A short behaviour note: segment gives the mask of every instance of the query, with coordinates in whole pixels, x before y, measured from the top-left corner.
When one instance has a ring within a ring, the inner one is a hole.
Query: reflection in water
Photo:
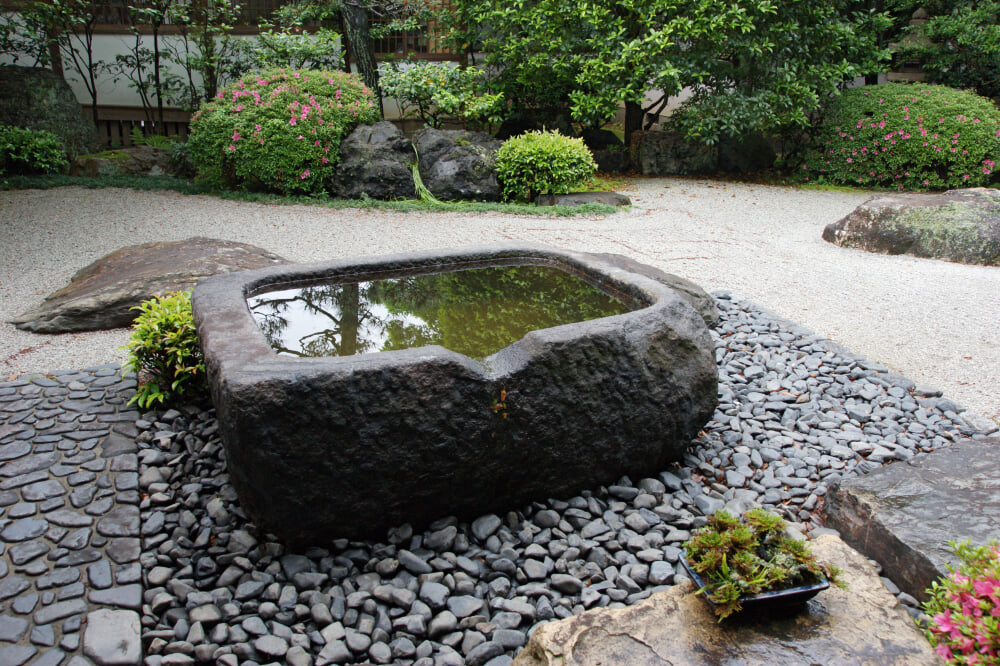
[[[581,279],[555,268],[543,266],[501,266],[363,282],[330,284],[265,292],[248,298],[248,306],[271,346],[278,352],[298,356],[341,356],[437,344],[474,358],[484,358],[520,339],[529,331],[628,312],[630,308]]]

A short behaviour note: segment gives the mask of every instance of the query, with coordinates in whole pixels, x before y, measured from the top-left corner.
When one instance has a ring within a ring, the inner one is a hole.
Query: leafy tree
[[[916,57],[921,61],[927,80],[957,88],[972,89],[984,97],[1000,98],[1000,0],[980,0],[973,2],[962,0],[924,0],[918,3],[911,0],[902,0],[896,4],[908,14],[921,7],[930,15],[925,23],[916,23],[906,29],[905,47],[900,55],[904,57]]]
[[[239,64],[240,38],[233,36],[233,28],[239,18],[239,6],[237,0],[177,0],[170,10],[170,22],[178,27],[178,39],[172,40],[166,50],[168,59],[179,65],[184,73],[180,78],[172,75],[164,90],[173,102],[189,110],[197,109],[202,102],[213,99],[219,89],[239,76],[241,69]]]
[[[804,126],[820,99],[835,92],[843,82],[876,67],[884,55],[874,38],[885,23],[880,13],[851,10],[853,4],[843,0],[521,0],[501,4],[485,0],[459,0],[460,13],[471,26],[452,35],[456,42],[478,44],[497,77],[496,84],[508,99],[549,104],[553,96],[568,97],[573,118],[593,127],[609,120],[624,103],[626,114],[626,142],[634,131],[641,128],[645,112],[662,110],[667,98],[688,87],[694,92],[678,116],[677,124],[688,136],[710,144],[724,135],[773,130],[790,125]],[[645,107],[645,97],[648,90],[661,90],[664,96]]]

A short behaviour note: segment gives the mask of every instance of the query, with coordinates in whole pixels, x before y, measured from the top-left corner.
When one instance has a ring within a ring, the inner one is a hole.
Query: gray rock
[[[420,600],[424,602],[433,610],[439,610],[445,607],[450,593],[447,587],[442,584],[429,581],[426,581],[420,584],[419,593]]]
[[[660,131],[638,131],[632,133],[630,149],[630,160],[634,168],[644,175],[651,176],[698,174],[714,173],[718,166],[718,148],[688,141],[680,134]]]
[[[991,188],[971,188],[949,191],[936,195],[916,194],[900,194],[877,197],[863,204],[846,217],[827,226],[823,233],[824,240],[842,246],[889,254],[905,254],[971,264],[1000,265],[1000,193]]]
[[[83,640],[83,653],[101,666],[132,665],[140,663],[142,656],[142,647],[140,635],[140,619],[138,613],[130,611],[100,609],[87,614],[87,624]]]
[[[480,542],[485,542],[487,538],[493,534],[502,524],[500,518],[494,514],[487,514],[480,517],[473,521],[470,527],[473,534]]]
[[[487,641],[478,645],[466,653],[466,664],[469,666],[482,666],[495,657],[502,655],[505,650],[504,646],[498,642],[494,641]]]
[[[911,463],[889,465],[866,476],[842,480],[827,495],[825,511],[828,526],[839,531],[845,541],[882,564],[884,573],[905,592],[921,600],[927,599],[926,591],[934,580],[947,574],[947,565],[957,566],[959,562],[949,547],[949,542],[970,540],[976,544],[986,544],[1000,522],[1000,500],[995,489],[995,472],[1000,462],[1000,437],[981,440],[967,440],[931,453]]]
[[[29,627],[28,621],[22,618],[12,617],[5,615],[0,615],[0,641],[4,641],[14,643],[18,642],[27,632]]]
[[[419,157],[419,169],[424,185],[438,198],[444,200],[472,200],[491,201],[499,198],[500,190],[496,177],[494,154],[502,143],[488,134],[456,130],[441,130],[427,127],[417,131],[413,136],[413,143]]]
[[[823,535],[810,545],[821,560],[838,566],[844,573],[848,590],[831,587],[810,602],[810,612],[755,618],[751,621],[719,622],[690,581],[680,584],[625,609],[595,609],[566,620],[538,625],[528,644],[513,663],[519,666],[562,664],[589,665],[617,663],[666,663],[685,665],[712,663],[760,663],[794,666],[807,662],[820,664],[839,663],[846,658],[854,663],[877,665],[940,664],[939,659],[910,618],[884,588],[868,561],[833,536]]]
[[[64,78],[48,68],[6,65],[0,69],[0,125],[50,131],[58,136],[70,157],[99,150],[101,144],[90,114],[84,113],[76,96]]]
[[[271,635],[267,635],[259,638],[253,641],[254,648],[261,654],[271,659],[277,660],[284,658],[288,650],[288,643],[279,637]]]
[[[40,306],[11,320],[18,328],[38,333],[56,333],[128,327],[138,314],[133,307],[157,294],[190,289],[202,278],[216,274],[282,264],[285,260],[271,253],[247,244],[196,237],[176,242],[156,242],[127,247],[109,254],[77,272],[68,286],[46,297]]]
[[[343,140],[340,147],[341,159],[330,182],[330,192],[340,198],[356,199],[364,195],[376,199],[410,199],[416,196],[411,166],[416,157],[411,143],[395,125],[386,120],[372,125],[359,125]]]

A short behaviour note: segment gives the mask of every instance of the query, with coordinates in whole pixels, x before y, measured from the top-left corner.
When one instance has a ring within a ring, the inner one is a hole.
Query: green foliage
[[[877,45],[876,34],[887,22],[881,14],[850,11],[856,3],[845,0],[734,0],[693,0],[685,3],[672,0],[515,0],[501,4],[486,0],[458,0],[459,18],[467,27],[454,32],[454,41],[484,52],[495,80],[491,83],[518,107],[558,107],[568,98],[574,119],[593,127],[611,119],[623,103],[641,115],[647,90],[661,90],[670,97],[688,86],[693,93],[676,116],[676,124],[690,138],[711,144],[724,134],[738,135],[806,125],[808,116],[823,99],[852,77],[872,71],[886,55]]]
[[[130,402],[138,403],[140,407],[147,408],[156,403],[168,403],[183,397],[204,394],[207,389],[205,367],[194,324],[189,292],[175,292],[145,301],[134,309],[140,313],[132,325],[132,336],[127,346],[128,356],[123,367],[136,373],[139,384],[137,393]]]
[[[130,139],[133,146],[147,146],[160,149],[171,149],[177,142],[175,138],[154,134],[144,134],[141,128],[134,125],[130,131]]]
[[[716,603],[715,611],[720,621],[741,609],[741,598],[757,594],[817,583],[824,577],[835,583],[838,573],[835,568],[818,562],[802,541],[793,539],[785,534],[785,521],[775,514],[757,508],[746,512],[741,520],[724,510],[720,511],[709,517],[707,525],[696,531],[685,545],[686,559],[691,566],[706,582],[706,587],[698,591]]]
[[[530,201],[539,194],[553,194],[568,193],[574,188],[585,184],[594,176],[597,166],[592,155],[581,139],[567,137],[555,132],[537,131],[527,133],[507,140],[496,153],[497,177],[503,187],[505,198],[520,198]]]
[[[163,83],[165,97],[181,108],[195,111],[201,103],[214,99],[219,88],[238,77],[243,71],[239,58],[243,41],[232,33],[239,18],[240,8],[238,0],[175,0],[166,13],[170,24],[176,27],[177,37],[165,43],[166,58],[180,67],[181,74],[165,73]]]
[[[975,90],[978,94],[993,98],[1000,97],[1000,0],[981,0],[974,2],[963,0],[922,0],[918,4],[911,0],[902,3],[909,12],[921,6],[930,16],[926,23],[911,26],[900,56],[919,58],[928,81],[958,88]]]
[[[924,631],[936,652],[950,664],[1000,664],[1000,543],[995,540],[988,545],[974,546],[969,542],[949,544],[961,562],[958,567],[948,566],[949,576],[935,582],[927,592],[929,597],[922,607],[932,619]]]
[[[460,68],[444,63],[417,61],[418,62],[390,63],[382,66],[380,70],[380,83],[384,94],[395,98],[406,115],[415,114],[432,127],[440,127],[444,118],[453,118],[467,124],[493,125],[500,120],[502,93],[492,94],[484,91],[483,71],[473,68]]]
[[[293,69],[340,69],[343,64],[339,34],[326,27],[318,27],[311,30],[304,29],[305,22],[319,18],[313,8],[292,3],[280,7],[275,13],[274,22],[262,21],[260,32],[256,41],[246,40],[241,43],[240,54],[248,71],[260,71],[282,67]]]
[[[831,102],[816,130],[813,149],[801,167],[801,176],[806,179],[861,186],[889,187],[901,190],[919,190],[983,186],[993,179],[1000,148],[1000,111],[989,100],[971,93],[940,86],[893,84],[849,89]]]
[[[198,170],[200,180],[213,187],[232,187],[289,194],[322,192],[340,160],[340,142],[357,124],[374,122],[379,118],[371,91],[354,76],[346,73],[314,70],[292,71],[280,69],[246,76],[217,94],[216,99],[204,105],[192,118],[187,149],[189,157]]]
[[[4,126],[0,126],[0,174],[28,174],[51,173],[62,171],[68,166],[66,151],[60,139],[53,133],[43,130],[34,130]]]

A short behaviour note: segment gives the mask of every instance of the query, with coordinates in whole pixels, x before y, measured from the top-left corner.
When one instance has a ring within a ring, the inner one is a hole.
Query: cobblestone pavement
[[[141,659],[140,616],[142,585],[137,448],[135,442],[137,412],[126,405],[135,388],[135,381],[121,376],[117,367],[105,366],[84,370],[29,376],[0,384],[0,631],[0,662],[3,666],[137,663]]]

